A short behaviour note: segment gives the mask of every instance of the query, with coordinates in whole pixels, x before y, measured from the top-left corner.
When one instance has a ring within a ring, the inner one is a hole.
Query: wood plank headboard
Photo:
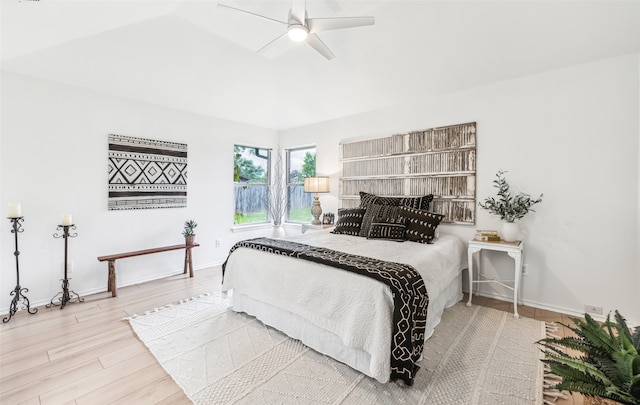
[[[433,194],[434,199],[429,210],[445,215],[442,223],[464,224],[471,225],[475,224],[476,130],[476,122],[462,124],[416,131],[380,138],[340,143],[340,207],[350,208],[359,206],[359,192],[363,191],[382,196],[418,196]]]

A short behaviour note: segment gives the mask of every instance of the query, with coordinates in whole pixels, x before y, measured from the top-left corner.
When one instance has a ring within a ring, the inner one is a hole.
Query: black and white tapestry
[[[117,210],[186,207],[187,203],[187,144],[162,141],[119,135],[109,134],[108,141],[108,210]]]

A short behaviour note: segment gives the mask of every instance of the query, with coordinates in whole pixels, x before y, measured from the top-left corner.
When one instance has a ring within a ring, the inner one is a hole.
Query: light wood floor
[[[194,278],[180,275],[138,285],[118,289],[118,298],[111,298],[110,292],[85,296],[85,302],[68,304],[64,309],[40,307],[38,313],[32,316],[21,310],[6,324],[0,324],[0,404],[191,404],[187,397],[133,333],[125,317],[210,291],[220,283],[220,266],[197,271]],[[518,307],[521,315],[544,321],[558,321],[570,323],[565,315],[529,307]],[[474,297],[474,304],[512,312],[512,304],[483,297]],[[575,395],[565,400],[557,400],[559,405],[582,404],[581,396]],[[9,295],[0,298],[10,300]]]

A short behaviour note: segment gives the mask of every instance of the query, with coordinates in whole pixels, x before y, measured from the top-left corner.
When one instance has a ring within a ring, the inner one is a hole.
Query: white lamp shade
[[[330,182],[328,176],[319,176],[317,177],[308,177],[304,179],[304,191],[307,192],[321,193],[330,192]]]

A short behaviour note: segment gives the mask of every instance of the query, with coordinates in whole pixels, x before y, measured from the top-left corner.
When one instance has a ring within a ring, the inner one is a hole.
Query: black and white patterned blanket
[[[428,295],[421,275],[410,265],[385,261],[284,240],[265,238],[254,238],[236,243],[229,252],[229,257],[237,249],[243,247],[284,255],[327,265],[370,277],[387,285],[392,290],[394,302],[393,327],[391,346],[391,380],[403,380],[407,385],[412,385],[414,377],[419,368],[416,364],[422,354],[428,302]],[[222,267],[224,277],[228,257]]]

